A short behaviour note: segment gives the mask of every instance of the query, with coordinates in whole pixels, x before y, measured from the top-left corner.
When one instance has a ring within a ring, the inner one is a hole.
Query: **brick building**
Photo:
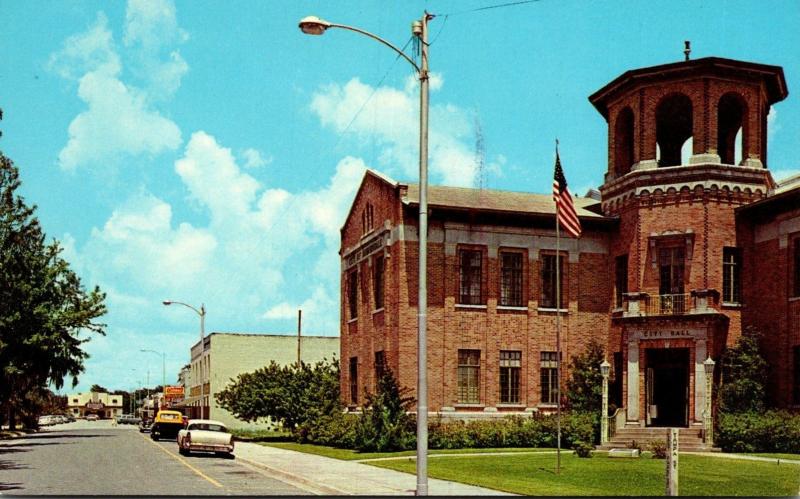
[[[552,409],[555,405],[556,315],[560,313],[563,365],[593,338],[602,342],[612,365],[611,395],[630,426],[687,426],[703,424],[706,395],[705,359],[718,360],[725,348],[734,344],[746,324],[755,324],[767,333],[763,351],[770,364],[770,399],[780,406],[800,405],[800,182],[777,185],[767,168],[767,115],[771,106],[788,96],[782,68],[714,57],[628,71],[589,97],[590,101],[608,122],[608,169],[598,195],[574,199],[583,230],[580,239],[562,238],[557,252],[552,195],[429,186],[428,293],[428,386],[430,410],[441,414],[497,414]],[[341,330],[342,394],[348,404],[358,406],[384,366],[390,366],[403,386],[416,388],[417,343],[418,185],[399,183],[374,171],[367,171],[341,231]],[[556,265],[561,265],[562,301],[555,303]]]

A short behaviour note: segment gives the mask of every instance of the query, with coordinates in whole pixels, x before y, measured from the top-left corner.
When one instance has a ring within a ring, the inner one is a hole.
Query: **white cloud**
[[[240,155],[244,162],[244,167],[248,169],[254,169],[266,166],[272,163],[274,159],[270,156],[265,158],[262,152],[256,149],[250,148],[246,148]]]
[[[128,24],[125,39],[126,45],[136,45],[138,49],[132,71],[144,75],[145,85],[139,88],[121,80],[123,65],[105,14],[99,13],[95,22],[86,32],[69,37],[60,50],[49,57],[48,68],[65,78],[78,83],[78,97],[88,106],[72,120],[68,128],[69,140],[59,154],[59,165],[66,170],[73,170],[80,165],[116,160],[122,155],[158,154],[180,147],[181,133],[176,124],[163,116],[153,104],[172,95],[179,85],[181,77],[189,68],[176,51],[170,51],[165,62],[159,59],[160,50],[165,44],[182,38],[174,20],[174,7],[169,3],[144,2],[132,1],[128,7]]]
[[[330,127],[338,133],[353,133],[361,141],[372,140],[383,148],[379,156],[382,170],[414,179],[418,173],[419,130],[418,101],[416,83],[413,78],[408,80],[404,90],[387,87],[374,88],[364,84],[357,78],[353,78],[343,86],[334,83],[323,87],[313,96],[311,108],[319,117],[323,125]],[[454,105],[442,104],[431,106],[429,130],[429,168],[432,179],[447,185],[460,186],[475,186],[477,162],[474,147],[474,134],[470,113]],[[443,81],[442,77],[437,75],[431,79],[431,89],[441,88]],[[501,164],[492,164],[493,170],[500,170]]]
[[[773,107],[771,107],[767,117],[767,124],[768,138],[772,139],[777,132],[782,128],[778,120],[778,114],[777,110]]]

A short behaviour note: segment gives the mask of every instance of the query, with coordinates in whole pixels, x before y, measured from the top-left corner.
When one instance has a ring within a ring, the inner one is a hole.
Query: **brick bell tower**
[[[686,61],[627,71],[588,98],[608,123],[608,169],[601,189],[603,213],[620,218],[619,230],[611,239],[610,252],[615,268],[615,307],[608,350],[614,353],[617,396],[629,426],[679,426],[703,428],[708,408],[707,381],[703,363],[709,356],[716,362],[725,346],[733,344],[741,331],[741,251],[737,246],[734,208],[764,198],[775,184],[767,168],[767,116],[771,106],[787,97],[786,81],[780,67],[713,57],[690,60],[687,42]]]

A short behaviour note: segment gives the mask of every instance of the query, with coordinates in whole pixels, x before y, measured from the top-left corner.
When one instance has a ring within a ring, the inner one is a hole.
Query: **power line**
[[[527,4],[534,3],[542,0],[518,0],[520,1],[509,2],[493,5],[467,10],[446,14],[441,14],[446,16],[457,15],[465,14],[494,9],[502,8]]]

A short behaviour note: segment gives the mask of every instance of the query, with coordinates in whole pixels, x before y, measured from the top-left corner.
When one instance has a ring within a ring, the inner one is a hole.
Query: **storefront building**
[[[90,392],[86,393],[69,394],[67,398],[68,411],[74,417],[79,418],[83,418],[91,414],[97,415],[101,419],[110,419],[123,414],[123,409],[122,405],[123,401],[122,395],[111,394],[99,392]]]
[[[630,427],[702,427],[708,416],[709,382],[720,383],[720,367],[707,371],[751,324],[765,331],[764,354],[770,364],[770,401],[777,406],[792,407],[800,401],[800,182],[775,183],[767,167],[767,116],[771,107],[789,95],[781,67],[711,57],[628,71],[588,98],[608,124],[608,168],[599,191],[574,201],[584,231],[579,239],[556,237],[552,195],[429,186],[428,281],[428,404],[431,412],[475,417],[555,409],[556,317],[560,318],[563,367],[593,339],[603,344],[611,366],[611,402],[622,409],[622,420]],[[391,367],[404,387],[416,388],[418,237],[419,186],[396,182],[372,170],[366,173],[341,232],[341,390],[347,404],[357,408],[385,366]],[[562,302],[556,303],[556,283],[562,291]],[[541,163],[537,168],[552,172],[552,164]]]

